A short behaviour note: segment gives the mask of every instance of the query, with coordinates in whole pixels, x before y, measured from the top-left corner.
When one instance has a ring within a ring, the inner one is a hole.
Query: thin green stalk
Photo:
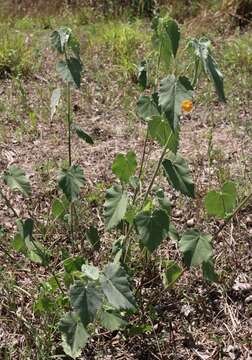
[[[72,157],[71,140],[71,93],[70,84],[68,81],[67,86],[67,114],[68,132],[68,151],[69,167],[71,167],[72,163]]]
[[[224,222],[217,231],[214,235],[213,237],[216,238],[218,235],[223,229],[232,219],[244,206],[252,197],[252,191],[251,191],[248,196],[246,196],[243,200],[237,207],[233,212],[233,213],[228,216]]]
[[[68,81],[67,86],[67,113],[68,133],[68,159],[69,167],[73,166],[72,165],[72,150],[71,131],[72,120],[71,115],[71,91],[70,84]],[[73,215],[74,211],[73,207],[74,207],[73,203],[70,203],[69,211],[70,217],[70,237],[72,244],[74,241],[74,234]]]
[[[140,181],[142,175],[143,167],[145,159],[147,143],[148,142],[149,130],[147,126],[147,128],[145,138],[144,146],[142,154],[140,166],[139,174],[138,176]],[[134,193],[132,205],[134,205],[139,189],[140,188],[136,188]]]
[[[144,206],[146,200],[151,190],[155,180],[158,173],[164,157],[167,151],[169,144],[170,139],[172,135],[172,133],[171,133],[166,143],[162,153],[160,157],[156,168],[149,185],[144,197],[140,210],[141,208],[141,211]],[[131,240],[129,237],[134,227],[134,225],[132,224],[129,229],[124,240],[125,246],[126,247],[123,261],[125,262],[129,249],[131,241]]]
[[[172,133],[171,133],[166,143],[162,153],[160,157],[156,168],[150,183],[144,197],[141,208],[142,209],[147,198],[151,190],[155,180],[158,173],[164,157],[166,154],[169,144],[170,139],[172,135]]]

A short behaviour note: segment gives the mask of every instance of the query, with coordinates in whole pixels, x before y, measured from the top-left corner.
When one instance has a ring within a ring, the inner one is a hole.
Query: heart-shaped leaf
[[[113,163],[112,168],[113,173],[123,182],[128,183],[130,179],[130,177],[134,175],[136,170],[137,164],[136,155],[133,151],[129,151],[126,155],[122,154],[117,154],[117,155]]]
[[[193,95],[193,89],[191,84],[189,80],[185,77],[179,77],[178,79],[173,75],[169,75],[161,81],[160,85],[159,96],[159,104],[166,117],[169,122],[172,129],[176,129],[179,123],[179,117],[181,114],[181,105],[184,100],[191,100]]]
[[[141,239],[141,243],[152,253],[168,235],[169,227],[169,218],[166,211],[159,209],[152,212],[153,213],[145,211],[141,212],[136,216],[135,221]]]
[[[86,285],[83,281],[77,281],[71,286],[70,291],[70,301],[71,305],[75,311],[80,317],[83,324],[85,326],[94,320],[97,312],[100,308],[102,303],[102,299],[103,295],[100,289],[91,284]]]
[[[126,192],[123,192],[121,186],[117,185],[114,185],[114,186],[107,190],[106,193],[106,200],[104,205],[104,209],[105,221],[106,229],[109,230],[118,225],[121,220],[122,220],[125,214],[126,213],[128,200]]]
[[[194,186],[191,175],[190,176],[190,171],[186,162],[182,157],[178,155],[170,154],[169,159],[165,159],[162,163],[163,166],[165,171],[165,175],[168,180],[168,181],[175,189],[188,196],[194,198],[195,194],[194,193]]]
[[[206,196],[204,201],[205,205],[205,207],[209,215],[211,215],[219,217],[223,219],[233,210],[236,204],[236,187],[234,182],[230,181],[227,181],[223,186],[220,191],[210,191]]]
[[[59,329],[62,335],[62,345],[64,350],[66,354],[74,359],[81,355],[81,349],[84,348],[87,343],[89,336],[84,326],[77,315],[73,313],[67,313],[60,321],[59,325]]]
[[[122,309],[130,309],[135,310],[135,300],[132,293],[130,288],[128,279],[127,274],[123,268],[121,267],[119,263],[111,263],[104,267],[103,273],[100,280],[102,289],[109,303],[119,310]]]
[[[20,191],[23,195],[28,196],[30,195],[31,191],[31,186],[27,177],[26,176],[24,171],[20,168],[15,165],[11,165],[4,173],[3,178],[6,185],[10,187],[11,190],[16,190]]]
[[[84,181],[85,181],[82,169],[77,165],[73,165],[67,169],[63,169],[60,174],[58,182],[60,187],[66,196],[68,200],[72,202],[77,199],[80,192],[81,187],[84,185]]]
[[[213,82],[219,99],[219,101],[223,102],[227,102],[226,101],[224,90],[224,85],[223,76],[219,69],[218,69],[216,61],[213,58],[211,54],[211,50],[210,48],[211,44],[209,40],[205,38],[200,38],[202,39],[194,39],[190,41],[189,46],[189,47],[194,49],[194,53],[197,59],[199,59],[201,62],[205,71],[205,73],[209,75]]]
[[[141,95],[137,103],[136,111],[138,116],[143,120],[145,120],[145,121],[153,116],[161,114],[160,113],[158,107],[153,97],[148,96],[144,95]]]
[[[212,236],[200,233],[198,230],[194,229],[188,231],[183,234],[181,239],[179,243],[180,250],[181,250],[184,256],[184,261],[188,267],[192,266],[196,266],[208,261],[212,255],[211,237]]]
[[[168,71],[170,64],[172,56],[175,58],[179,44],[180,36],[180,31],[177,22],[172,19],[168,17],[162,18],[157,18],[156,24],[153,23],[154,34],[152,39],[154,47],[159,51],[161,60],[165,66]]]
[[[71,35],[71,29],[66,27],[62,27],[57,30],[54,31],[51,35],[51,42],[52,48],[62,54],[64,53],[65,49]]]
[[[69,57],[71,58],[65,60],[61,60],[57,63],[56,68],[57,71],[62,80],[73,84],[78,88],[80,87],[82,69],[83,69],[81,61],[78,59],[73,57]]]

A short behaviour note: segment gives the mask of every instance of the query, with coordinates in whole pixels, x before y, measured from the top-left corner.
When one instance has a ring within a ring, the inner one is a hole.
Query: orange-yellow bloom
[[[183,102],[182,100],[181,107],[184,112],[190,112],[192,110],[193,106],[193,104],[191,100],[184,100]]]

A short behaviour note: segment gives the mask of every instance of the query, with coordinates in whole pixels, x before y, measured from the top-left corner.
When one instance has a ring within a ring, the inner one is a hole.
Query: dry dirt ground
[[[139,271],[133,280],[136,286],[142,284],[139,295],[142,299],[142,305],[138,315],[131,320],[134,325],[149,324],[153,330],[132,337],[120,332],[100,332],[90,343],[80,359],[145,359],[200,359],[204,360],[231,359],[252,360],[251,286],[252,204],[248,205],[222,232],[214,242],[217,272],[221,274],[219,284],[208,284],[203,281],[199,271],[186,272],[173,289],[164,291],[154,265],[148,272]],[[169,193],[174,207],[173,222],[179,230],[197,223],[199,228],[213,232],[221,224],[205,216],[202,205],[204,196],[209,188],[219,187],[219,178],[234,179],[238,183],[241,196],[247,191],[251,180],[251,134],[247,130],[252,118],[251,95],[248,101],[230,99],[226,106],[197,104],[191,114],[182,119],[181,153],[188,159],[197,188],[196,201],[186,200],[175,193]],[[24,216],[33,211],[41,220],[49,210],[51,199],[56,196],[55,181],[60,164],[67,156],[63,105],[54,120],[50,121],[49,108],[50,90],[57,78],[52,78],[53,64],[51,50],[47,49],[44,54],[45,63],[39,76],[25,81],[24,86],[27,96],[27,106],[35,112],[37,117],[36,129],[32,128],[25,109],[20,110],[21,105],[18,92],[10,80],[1,80],[0,87],[1,100],[9,110],[1,114],[2,140],[0,144],[0,171],[12,164],[17,164],[24,168],[30,179],[33,187],[33,197],[28,201],[18,196],[10,198],[17,212]],[[81,89],[73,94],[73,112],[75,121],[94,137],[95,143],[92,147],[74,138],[73,145],[73,161],[83,167],[87,184],[82,194],[83,199],[91,192],[97,191],[97,184],[107,185],[113,181],[111,165],[116,153],[132,149],[136,152],[139,160],[144,141],[145,125],[133,115],[136,96],[126,110],[122,105],[124,89],[112,79],[104,86],[86,72]],[[40,359],[30,332],[30,323],[40,332],[40,320],[32,313],[32,305],[38,283],[46,279],[47,273],[43,268],[30,263],[11,250],[11,259],[0,250],[1,279],[0,290],[0,356],[9,348],[9,359]],[[9,232],[4,245],[8,249],[15,222],[1,202],[0,219]],[[181,260],[176,243],[164,242],[158,255],[168,258]],[[148,142],[148,160],[151,165],[160,151],[154,143]],[[209,167],[209,128],[212,128],[213,136],[212,165]],[[102,232],[102,208],[97,208],[94,216]],[[59,241],[65,242],[66,234],[53,234],[59,251]],[[231,119],[230,103],[235,107],[239,118]],[[28,344],[35,351],[32,356],[24,352]],[[156,316],[152,318],[145,309],[154,308]],[[102,256],[91,260],[97,263]],[[110,244],[105,243],[103,248],[109,248]],[[103,241],[111,241],[105,235]],[[78,254],[79,246],[73,251]],[[15,263],[21,264],[17,269]]]

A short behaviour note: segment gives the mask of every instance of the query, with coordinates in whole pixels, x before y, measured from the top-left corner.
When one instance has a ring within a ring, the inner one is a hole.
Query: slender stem
[[[171,133],[166,143],[162,153],[160,157],[156,168],[150,183],[146,192],[141,206],[141,211],[144,206],[146,200],[151,190],[155,180],[158,173],[164,157],[167,151],[168,145],[169,147],[169,142],[172,135],[172,133]],[[125,248],[124,260],[123,260],[125,263],[129,249],[131,241],[131,240],[129,237],[134,227],[133,223],[129,228],[129,229],[124,240]]]
[[[148,127],[147,127],[145,139],[144,146],[142,154],[140,166],[139,174],[138,176],[140,181],[142,175],[144,162],[145,160],[146,150],[148,139],[149,131]],[[136,188],[134,194],[132,204],[133,206],[135,203],[135,202],[139,189],[140,188]]]
[[[64,296],[65,293],[62,287],[61,286],[61,285],[54,271],[51,269],[52,274],[58,286],[58,287]]]
[[[156,75],[155,84],[154,91],[156,91],[157,90],[158,82],[159,73],[161,60],[161,51],[163,43],[163,39],[162,38],[159,46],[159,51],[157,64]]]
[[[68,150],[69,168],[72,164],[72,157],[71,140],[71,95],[70,84],[68,81],[67,86],[67,114],[68,132]]]
[[[143,208],[145,202],[153,186],[155,180],[158,173],[164,157],[166,154],[169,144],[170,139],[172,135],[172,133],[171,133],[166,143],[162,153],[160,157],[156,168],[150,183],[144,197],[141,208]]]
[[[7,206],[13,213],[15,217],[19,218],[19,215],[18,214],[11,204],[9,200],[5,195],[1,189],[0,190],[0,194],[1,196],[4,200]]]
[[[237,207],[233,212],[233,213],[228,216],[224,222],[220,227],[215,233],[213,236],[215,239],[218,235],[223,229],[231,220],[244,206],[252,197],[252,191],[251,191],[248,196],[246,196],[243,200]]]

